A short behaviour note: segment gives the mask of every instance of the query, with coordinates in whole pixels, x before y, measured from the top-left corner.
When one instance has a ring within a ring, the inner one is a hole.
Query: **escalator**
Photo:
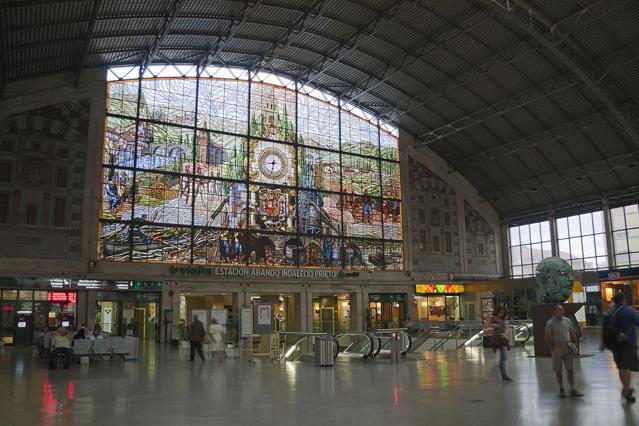
[[[328,340],[332,342],[334,358],[337,358],[339,351],[339,345],[335,336],[325,333],[305,333],[283,332],[279,334],[285,337],[284,344],[284,354],[283,359],[286,361],[297,361],[307,363],[317,363],[316,352],[316,340]]]
[[[379,340],[379,347],[377,351],[375,351],[373,356],[377,357],[386,356],[390,356],[391,337],[394,333],[398,335],[401,343],[401,355],[405,355],[411,351],[412,343],[412,337],[408,334],[407,329],[380,329],[371,334]]]
[[[335,335],[339,348],[339,357],[362,358],[372,358],[379,349],[380,343],[378,339],[370,333],[349,332]]]

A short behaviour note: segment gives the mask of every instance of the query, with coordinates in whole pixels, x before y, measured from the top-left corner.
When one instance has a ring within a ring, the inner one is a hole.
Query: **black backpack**
[[[623,349],[627,343],[628,338],[619,325],[617,315],[625,306],[621,306],[614,311],[611,315],[606,314],[604,317],[603,324],[602,341],[604,346],[613,352],[617,352]]]

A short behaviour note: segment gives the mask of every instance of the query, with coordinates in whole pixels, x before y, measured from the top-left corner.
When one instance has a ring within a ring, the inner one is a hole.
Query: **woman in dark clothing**
[[[506,326],[505,319],[508,314],[504,307],[498,307],[495,311],[494,315],[491,318],[489,326],[493,328],[492,345],[493,352],[500,351],[499,367],[501,375],[503,381],[513,381],[507,374],[506,369],[507,350],[510,350],[509,342],[506,333]]]

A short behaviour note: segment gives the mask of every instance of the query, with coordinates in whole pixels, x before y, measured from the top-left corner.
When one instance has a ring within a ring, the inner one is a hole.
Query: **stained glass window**
[[[193,79],[159,78],[141,79],[140,110],[140,118],[181,125],[192,126],[195,124],[195,95],[197,82]]]
[[[249,179],[254,182],[294,186],[296,182],[295,165],[295,154],[296,150],[294,146],[270,141],[251,139],[249,149]]]
[[[264,84],[254,83],[251,88],[251,111],[250,134],[257,137],[289,142],[293,142],[295,138],[296,111],[295,106],[295,92],[291,90],[282,88],[268,84]]]
[[[323,100],[318,99],[311,96],[298,96],[298,131],[299,143],[304,145],[329,149],[334,150],[340,150],[339,118],[339,109],[335,106]]]
[[[198,109],[198,126],[203,128],[241,134],[247,133],[248,115],[248,81],[243,81],[225,80],[206,78],[201,78],[199,86]]]
[[[371,158],[342,154],[342,187],[344,192],[363,195],[376,196],[381,196],[379,160]]]
[[[332,94],[271,74],[217,66],[151,65],[141,78],[139,67],[117,67],[108,70],[107,116],[105,130],[100,221],[100,257],[113,261],[174,262],[209,264],[319,267],[373,270],[403,270],[400,174],[397,129],[356,106],[341,102]]]
[[[298,165],[299,187],[306,188],[338,192],[341,190],[340,181],[340,157],[339,153],[319,150],[300,146],[298,149]]]

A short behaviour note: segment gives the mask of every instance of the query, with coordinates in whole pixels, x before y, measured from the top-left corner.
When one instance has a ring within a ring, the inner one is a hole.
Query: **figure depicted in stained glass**
[[[365,262],[361,248],[353,241],[349,241],[347,248],[350,253],[349,260],[349,265],[352,267],[358,266],[362,267],[366,267],[367,263]]]
[[[365,194],[361,199],[361,207],[362,211],[361,216],[361,222],[366,224],[370,224],[372,220],[372,201],[368,195],[366,191]]]
[[[116,176],[110,176],[105,186],[105,194],[109,200],[110,209],[113,211],[120,205],[122,200],[118,193],[116,182]]]

